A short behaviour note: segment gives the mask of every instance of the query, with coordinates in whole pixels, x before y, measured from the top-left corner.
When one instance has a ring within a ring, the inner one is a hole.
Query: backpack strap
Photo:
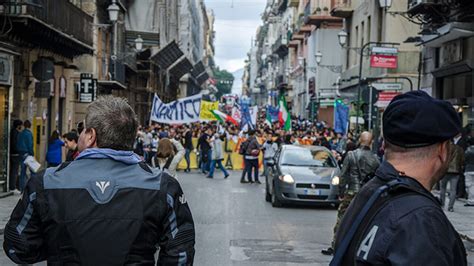
[[[170,156],[172,157],[169,157],[167,161],[162,170],[169,169],[170,166],[174,158],[174,156]]]
[[[378,212],[380,210],[392,199],[396,197],[406,196],[406,194],[416,194],[421,195],[433,201],[435,201],[427,195],[413,188],[405,181],[399,179],[395,179],[378,188],[372,195],[358,214],[351,227],[341,241],[329,266],[338,266],[342,265],[343,260],[346,255],[352,241],[358,232],[358,228],[365,228],[372,220]],[[386,194],[387,192],[388,194],[383,201],[378,203],[376,208],[371,210],[381,196]]]

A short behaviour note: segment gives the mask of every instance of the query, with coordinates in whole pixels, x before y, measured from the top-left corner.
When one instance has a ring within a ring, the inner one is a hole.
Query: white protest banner
[[[155,94],[152,107],[151,113],[150,120],[155,122],[167,124],[180,124],[191,123],[199,121],[201,101],[202,95],[200,94],[184,98],[179,99],[173,102],[167,103],[163,103],[159,97]]]

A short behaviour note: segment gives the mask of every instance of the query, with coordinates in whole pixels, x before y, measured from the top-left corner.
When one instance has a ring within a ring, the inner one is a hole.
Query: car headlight
[[[335,186],[339,185],[340,181],[340,178],[338,176],[334,176],[332,179],[331,183],[333,183],[331,184]]]
[[[295,182],[292,176],[288,174],[286,175],[280,176],[279,179],[284,182],[286,183],[293,184]]]

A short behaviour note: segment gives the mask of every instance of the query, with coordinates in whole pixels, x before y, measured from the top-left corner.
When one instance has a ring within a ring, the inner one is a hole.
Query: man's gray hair
[[[85,125],[86,129],[95,129],[97,136],[97,146],[100,148],[108,148],[116,150],[133,150],[133,146],[136,136],[138,127],[138,123],[135,112],[128,103],[126,99],[112,96],[101,96],[87,107],[87,113],[85,121]]]
[[[388,161],[396,157],[402,158],[408,160],[421,161],[431,157],[435,155],[437,150],[439,146],[439,143],[424,147],[414,148],[406,148],[395,145],[390,143],[386,141],[385,144],[385,156]]]

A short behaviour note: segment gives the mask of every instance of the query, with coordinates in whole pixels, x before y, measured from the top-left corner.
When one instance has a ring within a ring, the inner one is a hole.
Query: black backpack
[[[246,155],[248,146],[249,146],[250,142],[251,141],[247,140],[242,143],[241,144],[239,150],[239,154],[242,155]]]

